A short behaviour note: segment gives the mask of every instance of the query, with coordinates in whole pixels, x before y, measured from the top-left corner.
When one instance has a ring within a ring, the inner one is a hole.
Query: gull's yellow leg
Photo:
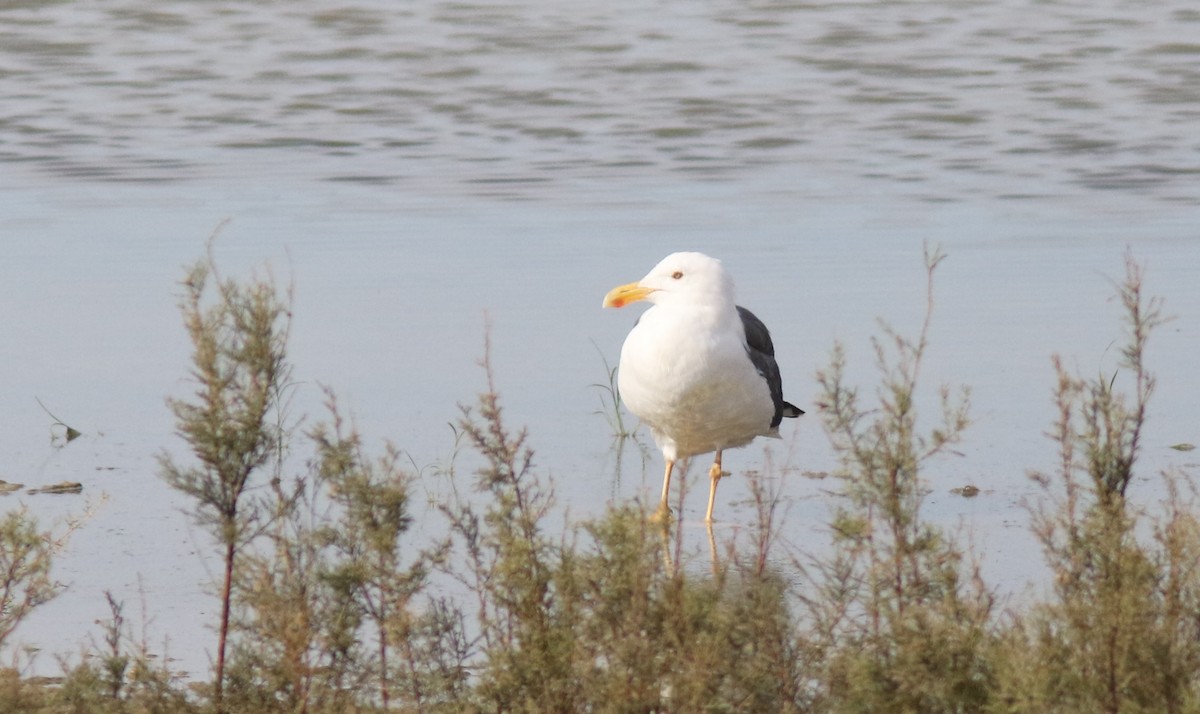
[[[706,527],[710,551],[710,560],[712,573],[714,577],[719,577],[720,573],[720,564],[717,552],[717,547],[712,522],[706,522]]]
[[[660,504],[657,510],[651,517],[651,521],[665,525],[669,524],[671,519],[671,512],[668,504],[669,488],[674,465],[674,461],[666,459],[662,492]]]
[[[727,475],[722,470],[722,450],[716,450],[715,459],[710,471],[711,485],[705,521],[710,524],[713,522],[713,511],[717,486],[718,482],[723,475]]]

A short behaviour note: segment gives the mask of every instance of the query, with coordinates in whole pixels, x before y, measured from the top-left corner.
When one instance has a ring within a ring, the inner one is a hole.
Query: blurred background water
[[[157,475],[156,453],[184,454],[163,398],[187,395],[188,346],[176,312],[177,282],[223,220],[214,254],[228,272],[268,271],[295,288],[296,413],[320,420],[320,383],[336,389],[370,441],[390,439],[431,472],[451,458],[453,420],[485,382],[477,364],[490,320],[497,381],[514,424],[528,424],[539,468],[555,478],[559,501],[575,515],[596,514],[607,500],[657,493],[658,453],[614,452],[597,389],[638,309],[600,311],[606,289],[638,278],[669,251],[695,248],[722,258],[738,280],[740,299],[772,326],[789,400],[809,409],[834,339],[847,343],[853,380],[873,380],[869,342],[879,316],[913,332],[924,308],[921,245],[940,243],[951,256],[939,273],[927,397],[940,382],[971,385],[975,422],[959,457],[930,471],[928,515],[970,533],[997,588],[1016,593],[1040,574],[1022,503],[1038,497],[1025,472],[1053,467],[1050,354],[1058,351],[1085,374],[1115,370],[1119,312],[1110,299],[1126,250],[1149,265],[1149,287],[1177,318],[1153,338],[1150,360],[1160,379],[1144,454],[1148,504],[1156,469],[1196,464],[1170,444],[1199,440],[1193,360],[1200,343],[1200,10],[1184,0],[847,2],[429,2],[64,2],[0,2],[0,478],[34,486],[78,480],[97,509],[72,540],[55,573],[70,588],[17,633],[49,654],[73,652],[105,613],[103,591],[145,606],[148,638],[193,672],[207,668],[217,601],[205,594],[207,541]],[[820,548],[833,484],[801,475],[834,468],[815,408],[772,447],[788,513],[786,537],[800,548]],[[47,524],[84,510],[80,497],[12,495],[1,506],[28,505]],[[727,535],[752,518],[742,477],[723,484],[718,514]],[[85,435],[65,448],[52,447],[50,419],[34,398]],[[761,444],[726,459],[737,476],[765,465]],[[683,517],[696,534],[703,497],[694,494]],[[970,501],[948,491],[967,482],[985,490]]]

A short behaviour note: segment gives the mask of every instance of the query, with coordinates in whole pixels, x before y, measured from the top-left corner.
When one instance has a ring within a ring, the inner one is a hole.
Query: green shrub
[[[1055,357],[1057,421],[1051,434],[1060,448],[1057,472],[1033,475],[1047,495],[1033,510],[1033,524],[1053,575],[1053,598],[1019,617],[1005,636],[1002,687],[996,711],[1121,712],[1197,712],[1200,658],[1200,543],[1195,504],[1181,497],[1181,486],[1190,483],[1174,475],[1164,475],[1168,498],[1165,514],[1149,517],[1129,500],[1149,399],[1156,383],[1144,360],[1149,335],[1163,322],[1160,301],[1144,298],[1144,269],[1127,257],[1125,279],[1118,289],[1127,329],[1117,375],[1088,378],[1071,375]],[[1122,377],[1131,383],[1131,394],[1122,393],[1115,387]]]
[[[955,398],[945,386],[940,390],[941,424],[924,434],[918,429],[916,408],[920,369],[926,353],[933,302],[933,276],[944,255],[926,252],[929,289],[926,316],[918,337],[912,341],[884,325],[885,340],[875,340],[876,363],[882,377],[875,406],[863,406],[857,389],[845,384],[845,350],[836,345],[829,367],[819,372],[825,426],[840,461],[841,498],[833,519],[834,553],[819,569],[808,605],[825,661],[820,687],[823,708],[833,712],[949,712],[982,711],[993,682],[986,654],[990,638],[991,598],[975,570],[964,565],[964,553],[937,528],[920,517],[925,490],[920,467],[957,443],[968,423],[966,390]]]
[[[1058,468],[1034,475],[1044,494],[1030,510],[1052,576],[1050,597],[1000,614],[968,551],[922,516],[928,461],[951,452],[968,426],[968,393],[942,388],[933,426],[918,419],[921,368],[929,345],[934,275],[944,256],[926,254],[929,295],[925,320],[914,339],[885,326],[874,346],[880,381],[871,394],[846,383],[846,352],[839,344],[819,376],[825,428],[839,460],[830,554],[802,565],[796,553],[780,552],[778,495],[762,477],[749,479],[756,517],[748,544],[711,542],[709,560],[688,553],[681,527],[665,532],[633,504],[618,504],[583,522],[562,522],[551,482],[536,470],[526,434],[506,424],[485,345],[486,390],[455,427],[480,464],[468,490],[449,469],[452,496],[430,507],[445,520],[448,540],[417,541],[410,531],[420,479],[390,443],[373,455],[328,397],[330,419],[308,431],[312,457],[299,474],[288,474],[280,456],[296,446],[282,413],[288,388],[287,305],[269,281],[216,281],[211,260],[190,270],[182,309],[193,343],[194,398],[171,403],[197,463],[185,467],[163,456],[163,474],[192,499],[196,518],[212,530],[225,564],[217,668],[211,683],[185,683],[129,637],[122,604],[111,598],[102,640],[59,680],[23,679],[17,670],[0,670],[0,711],[27,714],[52,712],[146,713],[521,712],[1200,712],[1200,522],[1195,486],[1185,474],[1164,474],[1167,501],[1159,512],[1136,506],[1137,459],[1155,380],[1143,361],[1149,336],[1162,322],[1160,302],[1143,297],[1143,270],[1130,259],[1119,292],[1128,327],[1118,375],[1087,379],[1069,373],[1056,358]],[[19,509],[0,518],[0,645],[25,616],[57,591],[48,573],[57,543]]]

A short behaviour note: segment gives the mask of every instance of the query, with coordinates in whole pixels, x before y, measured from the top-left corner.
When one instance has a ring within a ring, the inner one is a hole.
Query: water
[[[936,201],[1007,196],[1055,198],[1106,189],[1190,204],[1198,166],[1192,126],[1200,99],[1200,13],[1188,3],[951,2],[933,3],[609,3],[595,9],[537,3],[431,3],[401,11],[384,2],[360,2],[331,10],[279,3],[150,4],[120,3],[8,3],[0,29],[6,81],[3,158],[56,177],[90,181],[227,181],[230,176],[380,184],[445,199],[445,193],[561,201],[565,185],[589,195],[599,180],[738,180],[765,167],[790,167],[791,180],[827,187],[851,178],[872,193],[906,183],[905,194]]]
[[[1021,503],[1037,497],[1024,472],[1052,466],[1049,354],[1060,351],[1086,375],[1114,367],[1118,312],[1109,299],[1126,249],[1150,265],[1149,287],[1177,318],[1154,337],[1150,359],[1160,378],[1145,453],[1147,473],[1196,461],[1166,447],[1199,440],[1191,365],[1200,324],[1200,139],[1200,13],[1187,2],[611,3],[586,7],[533,3],[437,3],[405,8],[359,0],[331,8],[292,3],[124,2],[31,2],[0,5],[0,374],[0,478],[34,485],[80,480],[96,511],[75,535],[55,574],[70,587],[17,634],[50,654],[74,651],[104,611],[103,590],[145,607],[152,646],[170,636],[170,653],[190,672],[206,668],[216,601],[202,592],[208,543],[157,477],[156,453],[182,454],[163,397],[186,395],[187,343],[174,306],[183,265],[201,256],[208,236],[226,219],[213,250],[229,273],[268,269],[295,288],[296,411],[321,419],[319,382],[335,388],[370,441],[391,439],[423,467],[447,463],[453,447],[449,423],[485,383],[477,362],[489,321],[496,375],[512,423],[529,425],[539,467],[555,477],[561,502],[578,515],[594,514],[611,497],[656,496],[660,465],[656,454],[614,456],[595,388],[638,310],[600,311],[600,299],[611,286],[636,279],[669,251],[694,248],[722,257],[739,282],[740,298],[774,330],[788,400],[808,408],[834,338],[847,342],[853,379],[870,383],[869,338],[881,316],[912,332],[923,310],[922,243],[940,243],[950,255],[939,275],[928,384],[970,384],[975,420],[960,457],[931,470],[928,514],[947,526],[971,528],[993,581],[1012,593],[1040,575]],[[790,474],[783,483],[790,541],[819,548],[831,484]],[[813,409],[772,452],[797,470],[826,471],[833,461]],[[726,536],[751,519],[743,478],[723,482],[717,511]],[[84,509],[79,497],[12,496],[50,523]],[[51,448],[48,418],[33,397],[86,435],[62,450]],[[726,457],[735,474],[763,467],[763,449],[755,445]],[[683,518],[701,543],[702,495],[693,493]],[[986,491],[971,501],[947,493],[968,480]]]

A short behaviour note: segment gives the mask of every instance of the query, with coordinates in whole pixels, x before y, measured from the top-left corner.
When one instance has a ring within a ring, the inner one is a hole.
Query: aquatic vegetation
[[[829,366],[818,373],[824,424],[840,463],[841,490],[831,525],[835,538],[833,556],[815,567],[821,575],[814,579],[814,590],[805,597],[822,651],[827,652],[821,677],[829,706],[835,711],[976,711],[987,702],[992,679],[983,646],[989,639],[992,598],[960,546],[920,516],[925,489],[921,479],[922,466],[960,441],[968,423],[968,391],[940,387],[941,423],[922,434],[916,422],[920,372],[929,346],[934,274],[945,255],[927,250],[925,260],[928,283],[926,314],[918,336],[912,340],[884,324],[883,337],[874,341],[876,363],[880,376],[876,404],[864,407],[859,389],[847,384],[845,376],[846,354],[841,345],[835,345]]]
[[[191,376],[196,388],[191,400],[171,398],[168,402],[176,418],[178,431],[192,449],[197,463],[182,464],[165,452],[160,458],[162,475],[166,482],[195,501],[194,517],[199,524],[208,528],[221,546],[224,566],[221,587],[221,612],[213,688],[214,709],[221,713],[228,636],[232,609],[236,558],[270,516],[264,505],[248,497],[252,476],[263,480],[285,445],[286,431],[280,426],[290,370],[285,354],[290,311],[270,280],[255,280],[244,283],[220,277],[211,254],[191,267],[183,282],[184,293],[180,307],[193,348]],[[216,295],[210,304],[210,288]]]
[[[59,586],[49,577],[56,543],[50,533],[39,529],[36,519],[23,507],[5,513],[0,519],[0,647],[33,610],[53,598],[59,590]]]
[[[634,430],[625,425],[625,413],[617,384],[617,365],[611,365],[601,350],[596,346],[597,350],[601,357],[605,372],[605,382],[594,383],[588,386],[597,390],[599,395],[600,406],[595,413],[603,415],[608,424],[614,439],[621,440],[634,436]]]
[[[664,532],[634,503],[613,504],[601,517],[564,523],[551,481],[536,469],[528,434],[508,425],[484,342],[485,390],[454,425],[456,456],[478,466],[468,484],[453,466],[431,475],[407,467],[396,446],[371,452],[328,394],[328,420],[299,437],[280,413],[288,387],[286,303],[268,281],[218,281],[214,302],[203,297],[214,267],[206,263],[189,272],[182,312],[193,338],[196,394],[171,404],[199,465],[162,461],[166,478],[193,498],[194,513],[226,556],[218,650],[230,648],[209,682],[186,682],[130,635],[123,604],[108,596],[110,619],[100,624],[103,641],[55,681],[38,681],[0,670],[0,711],[11,712],[672,712],[1192,712],[1200,707],[1200,502],[1188,474],[1164,474],[1167,501],[1156,513],[1132,500],[1154,377],[1145,360],[1150,336],[1164,320],[1161,303],[1144,295],[1144,269],[1130,258],[1118,292],[1126,327],[1118,372],[1085,379],[1055,360],[1058,464],[1033,474],[1043,496],[1030,504],[1031,524],[1052,575],[1050,595],[1020,608],[1000,609],[969,548],[924,519],[922,474],[930,460],[952,454],[969,424],[967,390],[939,388],[932,425],[916,413],[931,400],[919,377],[930,346],[934,277],[945,256],[935,250],[925,255],[929,287],[926,318],[913,338],[884,325],[874,350],[879,382],[869,390],[847,382],[849,354],[838,344],[818,376],[823,423],[838,459],[828,556],[802,556],[779,538],[781,516],[771,461],[749,480],[755,515],[749,544],[712,539],[709,562],[687,553],[680,528]],[[20,509],[0,521],[0,646],[27,614],[57,592],[48,574],[55,543]],[[413,531],[414,496],[425,477],[448,480],[449,494],[431,505],[447,532],[441,539]],[[294,474],[278,456],[304,445],[312,457]],[[986,497],[966,485],[959,495]]]
[[[1194,567],[1200,555],[1200,513],[1194,498],[1194,483],[1181,474],[1163,474],[1168,497],[1164,513],[1152,517],[1130,502],[1129,495],[1155,380],[1144,359],[1150,334],[1164,322],[1161,301],[1144,296],[1144,269],[1127,256],[1125,278],[1117,292],[1125,313],[1126,332],[1117,375],[1086,378],[1071,374],[1055,356],[1057,421],[1052,433],[1060,449],[1057,470],[1032,474],[1046,496],[1032,507],[1033,528],[1054,574],[1054,597],[1017,616],[1001,638],[997,700],[1009,711],[1195,711],[1200,697],[1200,575]],[[1128,394],[1116,389],[1119,382],[1127,382]]]

